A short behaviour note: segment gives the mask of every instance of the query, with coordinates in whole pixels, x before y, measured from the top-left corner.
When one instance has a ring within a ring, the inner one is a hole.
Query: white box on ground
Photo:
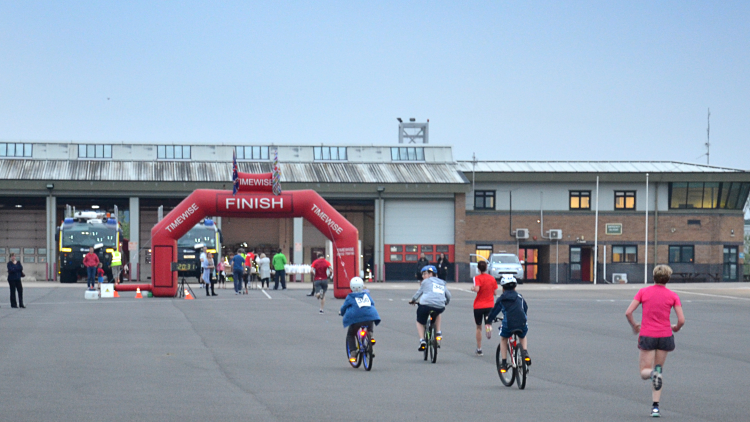
[[[90,300],[98,300],[99,298],[99,292],[96,290],[86,290],[85,293],[85,299]]]
[[[101,298],[114,298],[114,292],[115,288],[113,283],[102,283],[101,286]]]

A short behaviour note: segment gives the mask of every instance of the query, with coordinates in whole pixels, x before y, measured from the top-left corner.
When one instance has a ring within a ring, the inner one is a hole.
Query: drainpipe
[[[598,269],[598,212],[598,208],[599,202],[598,204],[599,194],[599,176],[597,176],[596,181],[596,194],[595,217],[595,233],[594,256],[594,284],[597,285]]]
[[[659,202],[658,204],[659,186],[659,182],[656,182],[655,187],[655,201],[654,232],[654,255],[653,259],[654,265],[658,265],[658,210]]]

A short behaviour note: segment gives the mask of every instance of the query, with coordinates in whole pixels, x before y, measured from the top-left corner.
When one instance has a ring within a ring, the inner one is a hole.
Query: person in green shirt
[[[279,286],[279,281],[281,284],[282,290],[286,290],[285,267],[287,263],[287,257],[283,254],[281,249],[279,249],[272,259],[272,264],[274,268],[275,272],[275,283],[274,290],[277,290]]]

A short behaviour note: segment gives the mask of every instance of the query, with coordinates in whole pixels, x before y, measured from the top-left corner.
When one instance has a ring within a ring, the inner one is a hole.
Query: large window
[[[614,206],[616,210],[635,210],[636,191],[615,191],[615,202]]]
[[[169,145],[158,145],[157,148],[157,158],[160,160],[191,160],[191,146]]]
[[[591,191],[570,191],[570,210],[590,210],[590,205]]]
[[[314,147],[314,159],[317,161],[347,161],[347,147]]]
[[[485,190],[475,191],[474,198],[474,210],[495,210],[495,197],[496,191],[492,190],[493,191]]]
[[[0,143],[0,157],[8,157],[31,158],[32,156],[32,144],[28,143]]]
[[[238,160],[269,160],[269,147],[265,146],[238,146],[234,149],[236,150],[236,155]]]
[[[420,147],[392,147],[391,150],[392,161],[424,161],[424,148]]]
[[[490,257],[493,252],[493,245],[476,245],[475,253],[474,256],[471,256],[470,259],[471,262],[477,262],[482,259],[480,257],[484,258],[484,260],[489,261]]]
[[[631,245],[625,246],[621,246],[612,246],[612,263],[637,263],[637,246]]]
[[[730,182],[682,182],[678,183],[670,183],[670,198],[669,199],[670,209],[731,209],[740,210],[744,207],[750,188],[750,183]]]
[[[694,264],[694,246],[690,245],[685,245],[675,246],[669,245],[669,263],[685,263]]]
[[[98,144],[78,144],[78,158],[97,159],[105,159],[112,158],[112,145]]]

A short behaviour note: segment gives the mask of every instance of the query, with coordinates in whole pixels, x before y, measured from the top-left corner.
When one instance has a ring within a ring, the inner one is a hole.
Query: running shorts
[[[675,349],[674,335],[667,337],[655,337],[639,336],[638,345],[638,349],[646,351],[657,350],[661,350],[670,352]]]

